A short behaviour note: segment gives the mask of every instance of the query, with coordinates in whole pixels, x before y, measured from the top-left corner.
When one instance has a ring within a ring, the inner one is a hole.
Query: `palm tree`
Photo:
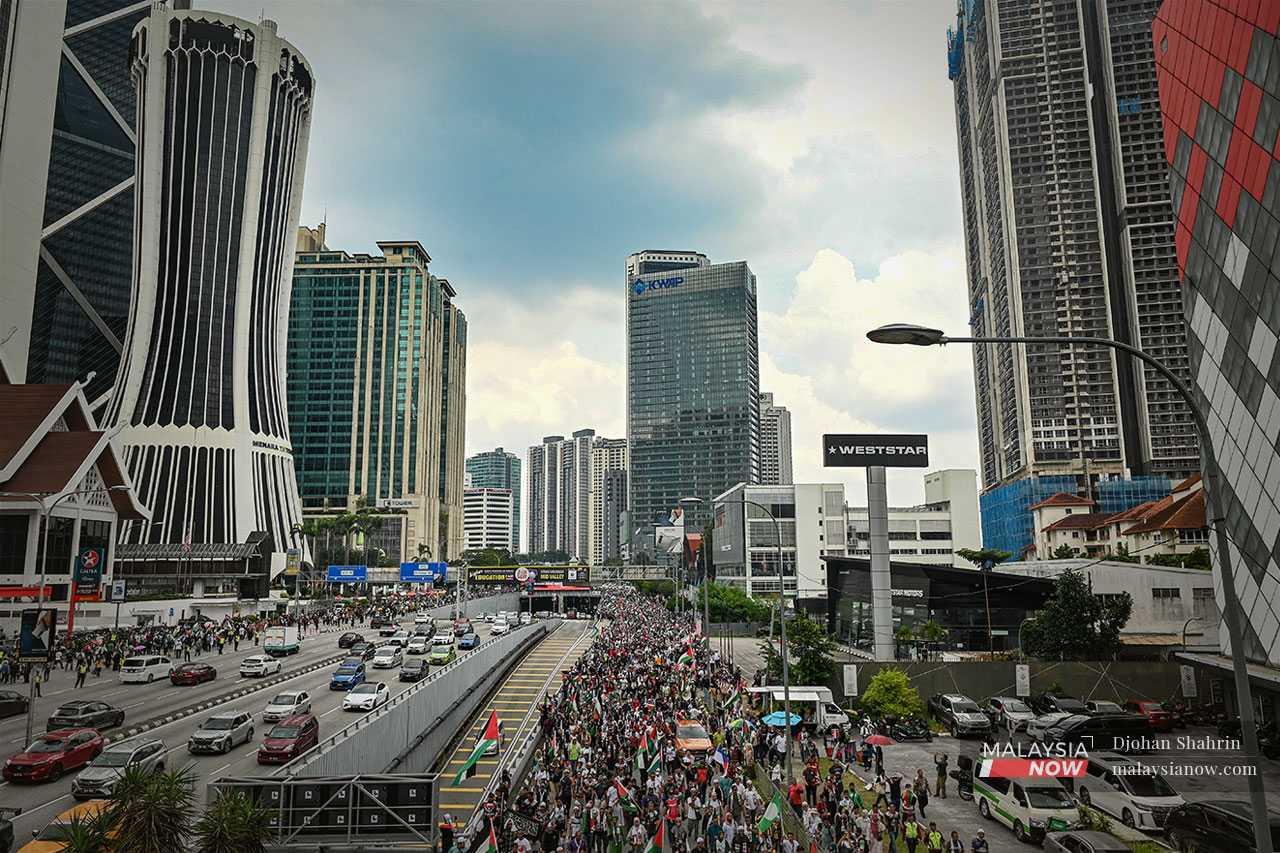
[[[943,626],[932,618],[918,627],[918,636],[925,642],[926,657],[930,652],[931,646],[945,639],[950,634]]]
[[[894,631],[894,638],[897,643],[901,645],[906,645],[915,639],[914,632],[912,626],[906,624],[902,624]]]
[[[106,853],[110,848],[110,840],[109,833],[112,823],[110,807],[76,813],[64,827],[59,837],[62,853]]]
[[[264,853],[266,842],[272,838],[266,811],[239,792],[217,794],[217,798],[209,805],[195,827],[195,845],[193,849],[198,853]]]
[[[115,788],[111,810],[111,823],[116,836],[113,853],[164,853],[187,849],[195,814],[193,786],[195,779],[194,772],[186,768],[152,774],[137,767],[126,770]]]

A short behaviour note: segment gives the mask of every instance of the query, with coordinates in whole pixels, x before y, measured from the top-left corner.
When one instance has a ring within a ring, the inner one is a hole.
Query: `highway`
[[[337,663],[292,677],[252,694],[223,702],[137,735],[141,739],[162,739],[167,747],[166,768],[189,767],[194,771],[196,801],[203,805],[208,780],[226,775],[269,775],[277,766],[259,766],[256,761],[257,746],[271,726],[261,721],[261,712],[275,693],[285,690],[306,690],[313,696],[312,711],[319,719],[321,740],[348,723],[355,713],[341,711],[344,691],[330,691],[329,679]],[[194,703],[213,701],[259,680],[241,678],[237,669],[244,658],[262,651],[243,642],[238,653],[227,647],[223,655],[207,654],[193,660],[211,663],[219,670],[217,680],[196,686],[176,687],[166,680],[148,684],[121,684],[109,669],[97,680],[91,674],[84,689],[74,690],[75,673],[55,673],[44,687],[44,698],[37,700],[35,732],[43,732],[46,718],[63,700],[102,700],[127,711],[124,731],[146,720],[164,716]],[[70,793],[70,784],[77,772],[68,772],[60,781],[37,784],[0,783],[0,805],[24,810],[13,820],[18,845],[75,802]],[[238,746],[226,755],[189,755],[186,748],[187,738],[210,715],[233,708],[249,712],[256,718],[253,743]],[[284,674],[309,667],[344,653],[337,646],[338,637],[352,629],[374,643],[379,632],[360,626],[305,635],[300,653],[283,658]],[[5,758],[21,749],[26,717],[13,717],[0,722],[0,752]],[[398,680],[399,668],[374,670],[368,661],[368,680],[388,682],[392,696],[414,685]],[[489,636],[489,628],[473,615],[473,622],[482,641]],[[412,615],[401,622],[404,630],[413,631]],[[27,690],[20,681],[13,689]]]

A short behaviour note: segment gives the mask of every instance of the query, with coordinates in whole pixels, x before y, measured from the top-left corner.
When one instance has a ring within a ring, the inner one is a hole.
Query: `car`
[[[929,706],[936,718],[948,728],[954,737],[970,734],[987,734],[991,728],[991,721],[972,699],[962,694],[936,694],[929,699]]]
[[[498,620],[493,623],[491,627],[491,636],[498,636],[506,634],[510,631],[507,621]]]
[[[70,701],[62,704],[51,714],[46,723],[46,730],[77,728],[91,728],[99,730],[124,724],[125,711],[107,703],[98,701]]]
[[[126,658],[122,663],[119,679],[122,683],[152,683],[158,678],[167,678],[175,665],[168,657],[156,655],[143,655]]]
[[[494,614],[487,612],[482,612],[479,617],[484,623],[488,624],[494,622]]]
[[[1165,826],[1167,843],[1175,850],[1187,853],[1257,853],[1254,838],[1251,806],[1247,800],[1222,800],[1190,802],[1172,810],[1167,817]],[[1272,840],[1280,839],[1280,812],[1269,808],[1268,817]]]
[[[1131,853],[1131,847],[1110,834],[1094,830],[1077,830],[1065,832],[1053,832],[1046,835],[1043,848],[1046,853]]]
[[[4,718],[26,714],[29,700],[27,696],[12,690],[0,690],[0,718]]]
[[[169,675],[171,685],[194,685],[215,680],[217,675],[216,669],[211,665],[203,663],[186,663],[176,666]]]
[[[712,752],[714,748],[705,728],[697,721],[686,719],[677,719],[675,744],[677,749],[697,754],[704,754]]]
[[[426,654],[431,646],[431,638],[427,636],[414,635],[410,640],[405,649],[406,653],[413,655],[419,655]]]
[[[521,612],[518,620],[520,625],[526,625],[531,624],[532,620],[532,615],[528,612]]]
[[[1091,699],[1084,702],[1085,708],[1085,712],[1091,715],[1123,713],[1123,708],[1117,703],[1107,700],[1095,700]]]
[[[12,821],[22,812],[22,808],[0,807],[0,851],[7,851],[11,850],[15,841],[15,832]]]
[[[1016,732],[1025,730],[1030,722],[1036,715],[1026,704],[1016,697],[1004,696],[991,697],[983,708],[994,727],[1004,727],[1011,735]]]
[[[453,662],[457,657],[457,650],[452,646],[446,647],[434,647],[429,658],[431,665],[438,666],[443,666]]]
[[[364,636],[356,632],[346,632],[339,637],[338,644],[339,649],[347,649],[357,643],[364,642]]]
[[[372,664],[374,668],[392,668],[399,665],[403,662],[403,654],[399,646],[391,645],[387,645],[378,649],[373,659]]]
[[[1038,713],[1043,714],[1058,712],[1081,714],[1086,712],[1086,706],[1081,700],[1065,695],[1045,692],[1032,699],[1030,704]]]
[[[1143,700],[1131,700],[1125,702],[1123,706],[1124,711],[1139,714],[1147,719],[1153,731],[1164,733],[1173,732],[1173,716],[1168,710],[1164,709],[1160,702]]]
[[[392,622],[388,621],[381,625],[378,630],[380,637],[391,637],[397,634],[400,630],[400,626],[398,622]]]
[[[289,716],[277,722],[266,734],[257,754],[257,764],[274,764],[285,763],[318,744],[319,723],[316,717],[308,712]]]
[[[269,674],[281,672],[282,664],[278,658],[265,655],[254,655],[246,658],[241,662],[239,672],[242,677],[265,676]]]
[[[85,822],[110,806],[110,802],[105,799],[95,799],[86,802],[78,803],[59,814],[41,830],[32,832],[33,840],[23,846],[17,853],[57,853],[69,849],[69,843],[75,831],[74,827]],[[119,833],[113,829],[107,833],[108,839],[115,839]],[[9,850],[8,846],[0,845],[0,849]]]
[[[1070,715],[1047,729],[1043,739],[1045,743],[1083,746],[1087,751],[1142,752],[1151,752],[1150,725],[1146,719],[1136,714],[1120,713],[1122,714]]]
[[[470,619],[465,617],[461,617],[453,621],[452,629],[455,636],[462,636],[473,630]]]
[[[1077,802],[1055,778],[1015,778],[978,776],[973,779],[974,793],[981,817],[999,822],[1012,829],[1017,840],[1023,843],[1040,843],[1048,832],[1075,829],[1080,820]]]
[[[100,732],[87,728],[52,730],[36,737],[24,750],[13,755],[4,764],[3,777],[6,782],[40,782],[57,780],[66,772],[83,766],[98,756],[106,744]]]
[[[400,681],[415,682],[420,680],[427,675],[429,668],[428,661],[421,659],[411,659],[405,661],[401,667],[398,678]]]
[[[347,659],[341,663],[331,676],[330,685],[330,690],[349,690],[360,684],[365,680],[366,672],[363,660],[358,659]]]
[[[1075,715],[1063,712],[1057,712],[1038,715],[1027,724],[1026,731],[1029,738],[1034,741],[1043,741],[1048,730],[1063,720]]]
[[[393,645],[402,649],[408,644],[412,636],[409,632],[401,631],[384,641],[381,646]]]
[[[1127,826],[1149,832],[1161,832],[1168,816],[1173,809],[1184,804],[1184,800],[1172,787],[1163,775],[1119,754],[1102,752],[1089,755],[1086,776],[1075,779],[1075,793],[1083,804],[1093,806],[1118,818]]]
[[[165,759],[166,748],[164,742],[157,738],[121,741],[106,746],[71,782],[71,795],[78,800],[111,797],[119,780],[127,770],[134,768],[153,773],[163,772],[166,766]]]
[[[479,637],[474,631],[461,637],[458,642],[458,648],[464,650],[474,649],[479,643]]]
[[[452,646],[455,641],[455,635],[450,631],[441,630],[437,632],[432,638],[432,646]]]
[[[216,712],[201,723],[188,739],[187,749],[190,754],[205,753],[227,753],[237,745],[251,741],[254,733],[253,719],[247,712],[235,710]]]
[[[388,625],[392,625],[396,624],[384,616],[372,616],[370,619],[370,629],[378,629]]]
[[[376,653],[376,647],[370,643],[364,642],[353,645],[348,651],[349,655],[364,660],[370,660]]]
[[[343,699],[342,707],[344,711],[369,711],[387,702],[390,697],[389,687],[383,682],[364,682],[349,691]]]
[[[278,722],[290,717],[311,712],[311,698],[308,692],[304,690],[288,690],[277,694],[272,698],[262,713],[263,723]]]

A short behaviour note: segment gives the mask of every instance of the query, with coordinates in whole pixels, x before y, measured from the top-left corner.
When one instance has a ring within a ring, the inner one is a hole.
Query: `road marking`
[[[21,815],[26,816],[31,814],[63,800],[70,799],[72,795],[68,793],[39,805],[23,809]]]
[[[208,776],[214,776],[220,773],[230,767],[235,762],[228,762],[228,763],[212,771]]]

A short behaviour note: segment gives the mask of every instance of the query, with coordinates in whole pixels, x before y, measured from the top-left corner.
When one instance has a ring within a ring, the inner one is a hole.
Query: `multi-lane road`
[[[123,732],[143,722],[165,717],[191,705],[213,701],[211,707],[135,735],[140,739],[161,739],[166,745],[166,766],[170,769],[189,766],[195,775],[197,800],[203,805],[207,781],[223,776],[267,775],[277,768],[256,764],[257,747],[271,726],[262,722],[261,712],[276,692],[306,690],[313,696],[312,711],[319,719],[321,740],[348,723],[355,712],[342,712],[343,691],[330,691],[329,682],[336,663],[289,677],[289,673],[312,668],[318,663],[343,654],[337,645],[339,636],[351,629],[376,643],[378,631],[363,627],[337,629],[304,637],[301,652],[281,659],[285,680],[257,692],[220,702],[219,698],[254,684],[261,679],[241,678],[238,665],[244,658],[261,653],[261,648],[243,642],[238,653],[227,647],[222,655],[208,654],[192,659],[214,665],[219,673],[214,681],[191,687],[172,686],[167,679],[150,684],[121,684],[110,669],[97,679],[90,675],[84,688],[74,689],[75,674],[57,672],[44,686],[43,697],[36,700],[35,732],[44,732],[46,719],[60,703],[71,700],[100,700],[125,710],[127,716]],[[19,844],[75,802],[69,790],[76,771],[67,773],[60,781],[37,784],[0,783],[0,806],[23,809],[13,821]],[[248,711],[256,718],[253,742],[238,746],[226,755],[189,755],[186,746],[189,735],[211,714],[232,709]],[[13,717],[0,721],[0,760],[22,750],[26,717]],[[414,684],[398,680],[399,668],[374,669],[368,661],[368,681],[386,681],[393,696]],[[473,622],[482,641],[489,636],[489,626],[473,616]],[[412,616],[404,620],[403,629],[413,631]],[[12,687],[26,693],[27,686],[20,681]]]

